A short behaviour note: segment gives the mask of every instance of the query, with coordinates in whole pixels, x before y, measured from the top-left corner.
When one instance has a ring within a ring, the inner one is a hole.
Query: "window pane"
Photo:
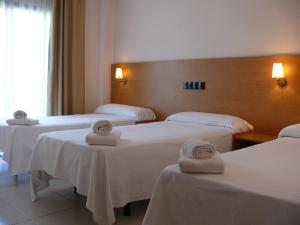
[[[48,6],[44,8],[31,6],[22,7],[22,4],[17,7],[6,7],[3,4],[0,8],[0,97],[0,117],[3,118],[11,117],[14,111],[20,109],[25,110],[30,117],[34,117],[46,115],[47,99],[48,48],[49,44],[50,10]]]

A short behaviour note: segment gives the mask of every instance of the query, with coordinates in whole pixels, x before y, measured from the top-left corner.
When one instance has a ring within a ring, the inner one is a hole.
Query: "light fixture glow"
[[[281,87],[285,87],[287,84],[287,80],[285,78],[283,68],[283,64],[281,63],[273,63],[272,78],[275,78],[277,80],[277,84]]]
[[[122,68],[118,67],[117,69],[116,67],[115,77],[116,79],[123,83],[123,85],[126,85],[127,83],[127,79],[124,77]]]
[[[115,78],[118,79],[123,79],[123,73],[122,68],[116,68]]]
[[[282,63],[273,63],[273,65],[272,78],[277,78],[275,79],[284,78],[284,74],[283,67]]]

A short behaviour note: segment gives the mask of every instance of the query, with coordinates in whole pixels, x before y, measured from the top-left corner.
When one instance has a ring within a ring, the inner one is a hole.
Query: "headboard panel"
[[[118,103],[135,105],[148,107],[153,109],[157,115],[159,120],[163,120],[166,116],[176,112],[185,111],[198,111],[219,113],[235,115],[245,119],[254,125],[257,132],[271,133],[277,134],[279,130],[288,125],[300,122],[300,55],[290,55],[288,56],[246,57],[238,58],[202,59],[194,60],[184,60],[115,64],[112,65],[112,86],[111,99],[113,103]],[[271,78],[272,66],[273,62],[283,62],[285,74],[288,84],[285,88],[281,88],[277,85],[275,80]],[[206,90],[182,90],[182,84],[185,81],[206,81]],[[127,85],[124,85],[114,78],[115,71],[116,67],[122,67],[125,75],[128,81]]]

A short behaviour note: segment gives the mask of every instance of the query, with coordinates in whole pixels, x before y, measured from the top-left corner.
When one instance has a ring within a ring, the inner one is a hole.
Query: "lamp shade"
[[[280,78],[284,78],[284,74],[283,67],[282,63],[273,63],[272,78],[278,78],[276,79]]]
[[[123,79],[123,73],[122,68],[116,68],[115,78],[118,79]]]

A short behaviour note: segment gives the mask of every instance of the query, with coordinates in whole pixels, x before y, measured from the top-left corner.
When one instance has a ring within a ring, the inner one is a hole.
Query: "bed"
[[[98,120],[110,120],[114,126],[131,125],[138,121],[147,121],[155,119],[155,115],[150,109],[125,105],[115,104],[106,104],[97,108],[93,114],[85,114],[62,116],[52,116],[41,118],[38,125],[30,126],[11,126],[6,123],[6,121],[0,121],[0,147],[4,152],[3,159],[8,163],[10,174],[15,175],[26,172],[28,167],[29,161],[36,141],[39,135],[46,132],[66,130],[87,128],[91,126],[92,123]]]
[[[165,121],[131,126],[117,127],[113,129],[122,132],[121,141],[118,146],[111,147],[107,146],[90,146],[85,143],[85,135],[89,133],[89,129],[57,132],[44,134],[40,136],[33,154],[29,169],[32,174],[31,179],[32,199],[36,200],[36,193],[49,185],[48,179],[52,177],[66,179],[74,185],[79,193],[87,196],[87,208],[93,212],[93,217],[98,224],[109,225],[114,223],[114,208],[122,207],[128,203],[139,200],[149,199],[152,193],[154,185],[162,169],[166,166],[176,162],[182,143],[190,138],[200,138],[213,144],[221,152],[231,151],[232,145],[232,137],[234,133],[254,128],[244,120],[231,116],[190,112],[173,114]]]
[[[222,155],[226,165],[224,174],[188,174],[182,173],[177,165],[172,165],[167,167],[163,170],[157,183],[142,225],[156,225],[160,224],[167,225],[219,225],[223,224],[238,225],[242,224],[247,225],[253,224],[260,225],[280,225],[284,224],[295,225],[300,225],[300,178],[299,174],[300,168],[300,124],[283,129],[276,140],[228,153]]]

